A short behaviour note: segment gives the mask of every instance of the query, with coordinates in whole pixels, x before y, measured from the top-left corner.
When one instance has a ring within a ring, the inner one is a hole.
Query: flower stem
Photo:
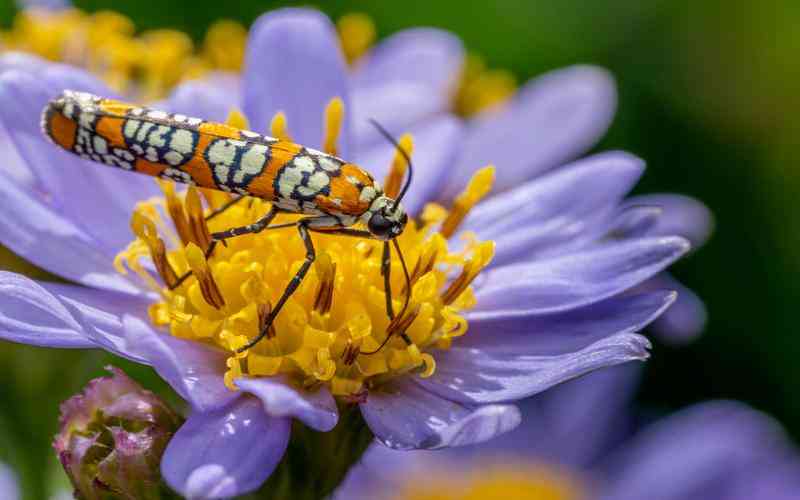
[[[374,437],[364,422],[357,405],[349,404],[339,404],[340,417],[338,425],[331,432],[318,432],[297,421],[293,423],[291,438],[287,451],[282,461],[265,485],[249,498],[264,500],[291,498],[297,500],[314,500],[328,497],[344,479],[348,471],[361,457]]]

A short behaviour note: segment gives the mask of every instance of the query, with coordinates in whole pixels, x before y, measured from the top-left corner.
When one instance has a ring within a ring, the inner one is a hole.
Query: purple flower
[[[128,222],[135,204],[159,195],[152,180],[87,163],[49,145],[39,131],[39,112],[48,99],[68,88],[109,96],[103,84],[81,70],[16,55],[0,56],[0,140],[7,179],[0,187],[7,209],[0,214],[0,241],[30,261],[76,284],[38,283],[13,273],[0,273],[0,337],[17,342],[63,348],[100,348],[151,366],[190,404],[191,414],[168,445],[161,470],[169,485],[188,497],[227,497],[256,489],[269,477],[286,450],[292,418],[318,431],[331,431],[339,419],[337,403],[358,402],[365,421],[382,444],[399,449],[440,448],[482,442],[516,427],[521,417],[513,402],[593,370],[647,357],[648,340],[636,333],[661,315],[677,298],[671,289],[639,290],[691,247],[684,235],[704,233],[707,222],[668,216],[685,198],[665,195],[658,210],[651,205],[626,205],[624,198],[643,172],[643,161],[625,152],[607,152],[572,162],[604,132],[613,111],[613,85],[605,71],[581,66],[547,75],[528,85],[505,111],[468,124],[434,105],[414,116],[415,101],[445,95],[453,68],[415,64],[426,59],[416,51],[434,39],[453,39],[433,30],[411,31],[379,46],[354,76],[347,70],[329,20],[315,11],[288,9],[262,16],[251,31],[242,81],[199,81],[180,86],[161,106],[173,111],[221,120],[237,105],[258,132],[281,111],[294,141],[320,148],[327,106],[338,96],[346,111],[338,146],[340,155],[368,168],[378,179],[390,173],[394,148],[359,133],[365,115],[359,109],[360,92],[372,88],[370,115],[387,118],[390,112],[410,115],[388,126],[398,132],[407,127],[414,135],[415,182],[403,204],[423,221],[453,221],[452,250],[425,239],[423,231],[410,227],[402,237],[412,268],[429,248],[431,264],[446,257],[462,268],[463,283],[434,266],[415,283],[409,332],[436,343],[389,344],[378,358],[361,358],[356,377],[339,355],[344,337],[358,346],[387,331],[381,288],[332,278],[338,273],[359,273],[358,262],[376,263],[378,254],[348,254],[350,261],[317,260],[315,275],[322,285],[329,273],[334,309],[299,305],[278,315],[276,337],[249,351],[246,363],[229,352],[264,314],[248,297],[262,297],[265,286],[284,287],[292,261],[256,260],[267,246],[248,239],[217,252],[230,260],[210,263],[187,247],[172,254],[192,266],[199,281],[168,295],[148,286],[149,262],[132,274],[118,274],[113,261],[131,240]],[[491,170],[482,170],[450,211],[434,205],[423,212],[425,202],[453,197],[492,151],[502,150],[495,181],[501,192],[472,208],[490,182]],[[123,254],[147,255],[142,219],[133,219],[138,238]],[[386,75],[387,85],[381,85],[382,66],[407,54],[406,70]],[[275,273],[273,282],[250,281],[240,266],[243,259],[260,273]],[[334,329],[327,328],[329,313],[341,318]],[[299,332],[280,347],[282,335],[295,329]],[[321,295],[308,285],[299,298]],[[324,248],[333,255],[343,243]],[[280,246],[296,245],[283,235]],[[152,324],[169,325],[172,335]],[[406,100],[388,100],[393,91]],[[367,278],[380,282],[377,270]]]
[[[16,500],[20,498],[20,494],[17,477],[13,470],[5,464],[0,463],[0,497],[9,500]]]
[[[491,491],[495,497],[526,499],[554,498],[576,500],[636,500],[644,498],[659,500],[732,500],[736,499],[773,500],[795,498],[800,490],[800,457],[776,421],[740,403],[729,401],[704,402],[644,425],[636,425],[627,404],[632,391],[624,389],[634,381],[629,367],[624,366],[594,373],[581,380],[569,382],[524,403],[524,425],[488,444],[433,453],[419,451],[399,452],[375,444],[364,455],[334,497],[344,499],[411,500],[417,498],[448,498],[479,499],[482,492]]]

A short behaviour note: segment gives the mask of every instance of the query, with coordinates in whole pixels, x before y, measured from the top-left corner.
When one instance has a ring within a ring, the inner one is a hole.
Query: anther
[[[259,305],[257,310],[258,314],[258,324],[259,326],[258,331],[261,332],[266,325],[270,315],[272,308],[270,302],[267,302]],[[269,327],[266,334],[266,339],[271,339],[275,338],[277,334],[273,323]]]
[[[351,64],[365,54],[374,41],[376,36],[376,32],[374,24],[371,19],[367,15],[360,13],[353,13],[342,16],[337,23],[337,27],[343,52],[348,63]]]
[[[190,186],[187,191],[185,203],[185,210],[188,216],[188,223],[191,236],[191,241],[198,245],[202,249],[204,253],[208,253],[212,240],[207,226],[199,193],[195,187]]]
[[[274,115],[270,124],[271,135],[281,141],[292,142],[292,139],[288,131],[287,120],[285,113],[281,111]]]
[[[396,198],[400,191],[404,175],[408,167],[405,157],[397,150],[394,157],[388,174],[384,182],[384,193],[391,198]],[[412,155],[414,146],[413,141],[413,135],[406,133],[401,136],[398,142],[401,148],[410,156]]]
[[[315,269],[319,280],[319,284],[315,295],[314,310],[323,315],[328,313],[331,309],[334,289],[334,283],[336,272],[336,264],[332,262],[328,253],[322,253],[315,259]]]
[[[217,309],[220,309],[225,306],[225,301],[213,276],[203,251],[195,243],[190,243],[185,250],[186,259],[197,281],[204,299],[208,304]]]
[[[494,254],[494,242],[488,241],[479,245],[475,250],[473,257],[464,264],[461,274],[454,280],[442,295],[442,302],[446,305],[452,304],[467,288],[478,275],[483,268],[490,262]]]
[[[332,155],[337,155],[338,150],[337,143],[341,130],[344,114],[344,103],[340,97],[335,97],[330,100],[325,109],[324,116],[324,128],[323,151]]]
[[[185,245],[193,241],[187,218],[185,213],[183,204],[175,191],[175,185],[173,182],[159,179],[158,182],[165,196],[167,210],[172,220],[178,235],[182,244]]]
[[[454,234],[469,211],[490,191],[495,179],[495,170],[494,166],[490,165],[479,170],[473,175],[464,191],[457,197],[447,217],[442,224],[439,231],[445,238],[449,238]]]
[[[149,219],[141,215],[135,211],[131,220],[131,227],[134,233],[138,237],[147,245],[153,262],[158,273],[168,288],[173,288],[177,280],[177,275],[167,258],[166,246],[161,238],[157,235],[157,231],[154,223]]]
[[[248,119],[246,117],[240,110],[234,108],[230,110],[225,123],[230,126],[240,129],[247,130],[250,128]]]

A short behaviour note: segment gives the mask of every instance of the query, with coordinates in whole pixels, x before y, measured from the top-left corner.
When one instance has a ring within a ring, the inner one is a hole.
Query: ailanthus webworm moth
[[[395,237],[403,233],[408,218],[400,202],[410,186],[412,168],[408,155],[386,131],[373,122],[380,132],[397,147],[409,165],[409,176],[396,200],[384,195],[381,187],[368,172],[335,156],[296,144],[218,123],[138,106],[81,92],[67,90],[45,107],[42,117],[42,130],[55,144],[83,158],[121,169],[193,185],[261,198],[271,202],[270,212],[251,224],[212,234],[214,242],[244,234],[296,226],[306,248],[306,259],[270,313],[259,335],[236,352],[243,352],[259,342],[267,333],[275,317],[306,275],[316,256],[310,232],[324,232],[383,240],[384,246],[381,272],[384,278],[387,314],[393,319],[390,283],[390,240],[397,251],[410,291],[410,277]],[[294,223],[269,225],[280,211],[307,215]],[[359,222],[367,226],[367,231],[351,228]],[[409,294],[407,290],[401,318],[408,305]],[[404,333],[400,335],[410,344]]]

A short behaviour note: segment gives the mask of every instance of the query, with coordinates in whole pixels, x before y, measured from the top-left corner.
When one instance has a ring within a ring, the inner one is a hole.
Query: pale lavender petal
[[[643,498],[654,500],[681,500],[689,498],[726,498],[733,479],[752,472],[754,466],[764,463],[784,450],[786,437],[778,424],[765,415],[752,410],[739,403],[722,401],[696,405],[664,419],[647,428],[628,445],[616,459],[608,460],[610,482],[602,498],[610,500],[639,500]],[[703,492],[702,497],[696,497],[697,492]]]
[[[461,70],[464,58],[463,46],[458,38],[445,31],[429,28],[417,28],[402,31],[387,38],[370,51],[358,65],[353,76],[353,98],[358,118],[355,123],[355,134],[359,145],[373,144],[383,139],[367,122],[366,118],[374,118],[388,128],[407,128],[423,119],[448,110]]]
[[[270,417],[264,411],[262,404],[256,398],[243,397],[223,408],[210,412],[195,411],[173,437],[169,443],[162,459],[161,469],[164,479],[175,490],[190,499],[206,499],[227,498],[247,493],[260,487],[280,461],[286,449],[290,433],[290,419]]]
[[[636,238],[647,236],[655,228],[658,223],[659,218],[663,215],[663,209],[657,206],[647,205],[631,205],[621,207],[618,213],[611,222],[610,228],[607,232],[608,237],[617,239]]]
[[[324,432],[332,430],[338,421],[338,412],[336,403],[328,389],[323,387],[312,392],[293,387],[289,381],[282,377],[269,377],[253,378],[243,377],[236,380],[235,384],[242,390],[251,394],[260,399],[267,414],[273,417],[293,417],[300,420],[313,429]]]
[[[633,287],[661,271],[689,250],[689,241],[679,237],[660,237],[605,243],[596,247],[560,257],[542,259],[531,263],[506,266],[488,270],[481,284],[475,291],[477,302],[476,312],[483,313],[483,317],[500,317],[507,315],[541,314],[564,311],[597,302]]]
[[[423,84],[427,87],[427,91],[445,94],[453,91],[460,75],[464,58],[464,50],[459,38],[446,31],[432,28],[415,28],[401,31],[385,39],[372,49],[358,64],[353,76],[355,85],[363,87],[381,85],[387,82],[406,81]]]
[[[646,195],[636,196],[626,200],[625,206],[647,206],[658,207],[662,208],[662,214],[647,234],[655,236],[662,236],[675,235],[682,236],[689,240],[695,249],[705,244],[713,230],[714,223],[713,216],[708,208],[699,201],[687,196],[675,194],[650,194]]]
[[[585,241],[596,238],[603,229],[602,221],[609,218],[618,210],[617,206],[627,192],[636,184],[644,169],[643,160],[624,152],[608,152],[577,161],[556,171],[531,181],[476,206],[464,222],[463,230],[474,231],[482,240],[491,239],[497,242],[496,253],[491,265],[496,266],[522,259],[530,260],[533,255],[549,250],[561,253],[568,247],[574,247],[577,240]]]
[[[247,45],[243,78],[243,94],[244,110],[254,130],[264,131],[277,111],[286,113],[289,131],[294,141],[307,146],[319,148],[323,139],[323,115],[325,107],[332,98],[339,97],[344,101],[346,113],[339,145],[340,157],[350,158],[350,103],[346,66],[335,30],[327,17],[315,10],[301,9],[283,9],[263,15],[253,25]]]
[[[59,211],[47,206],[17,185],[15,181],[7,179],[0,183],[0,195],[9,210],[0,211],[0,242],[16,253],[36,265],[64,278],[92,287],[132,294],[142,294],[142,289],[131,280],[119,274],[113,266],[113,255],[107,250],[102,250],[94,239],[72,221],[63,217]]]
[[[423,84],[405,81],[389,82],[379,86],[353,89],[352,96],[354,110],[353,129],[356,151],[363,151],[386,141],[368,120],[373,119],[389,130],[404,131],[429,119],[435,119],[436,115],[444,113],[449,103],[448,95],[429,92]]]
[[[242,109],[240,83],[238,78],[232,75],[216,75],[212,77],[187,81],[177,86],[166,100],[156,107],[172,113],[180,113],[193,117],[197,117],[209,121],[224,123],[231,109]]]
[[[448,168],[456,154],[459,142],[463,133],[462,122],[451,115],[443,115],[433,120],[416,126],[410,130],[414,138],[414,148],[412,159],[415,170],[412,183],[408,193],[402,203],[408,213],[413,215],[419,213],[426,202],[432,199],[448,172]],[[381,183],[388,173],[397,149],[392,144],[384,143],[356,155],[354,161],[374,175]]]
[[[366,403],[361,404],[362,415],[378,440],[386,446],[395,449],[432,449],[480,443],[511,430],[520,423],[519,409],[512,405],[489,405],[473,407],[466,406],[438,397],[419,386],[412,380],[407,378],[390,383],[369,393]]]
[[[177,338],[170,335],[157,332],[143,321],[133,316],[127,315],[122,318],[126,340],[126,350],[146,360],[166,382],[198,411],[208,411],[220,408],[240,397],[241,393],[232,391],[225,386],[223,376],[226,370],[225,362],[228,354],[197,342]]]
[[[675,345],[684,344],[696,338],[704,329],[708,318],[708,314],[704,303],[694,292],[676,280],[668,273],[662,273],[639,286],[637,290],[648,290],[669,288],[678,292],[678,298],[674,305],[655,321],[651,327],[652,331],[661,341]]]
[[[14,472],[11,468],[0,462],[0,498],[7,500],[18,500],[20,497],[20,493],[16,474]]]
[[[37,283],[24,276],[0,270],[0,338],[10,341],[33,345],[64,348],[94,348],[98,347],[87,335],[80,324],[60,300]]]
[[[496,191],[503,191],[579,156],[595,144],[608,128],[616,107],[616,93],[614,79],[605,69],[589,66],[575,66],[546,74],[525,85],[510,104],[501,111],[474,119],[463,146],[460,159],[454,167],[442,194],[442,198],[451,198],[456,195],[475,170],[489,163],[497,165]]]
[[[469,332],[458,340],[457,346],[495,352],[548,355],[564,353],[581,349],[612,334],[621,333],[632,333],[640,331],[659,317],[674,304],[677,294],[669,289],[650,292],[616,296],[575,309],[546,314],[526,313],[506,316],[467,311],[465,317],[469,324]]]
[[[649,355],[650,342],[643,336],[631,333],[619,333],[603,338],[578,351],[552,355],[545,355],[454,347],[437,355],[437,370],[433,377],[420,382],[426,389],[448,399],[465,403],[489,403],[518,400],[539,393],[555,385],[604,367],[612,366],[631,361],[644,361]],[[535,341],[531,340],[530,344],[535,346]]]
[[[15,69],[0,74],[0,99],[6,104],[0,108],[0,122],[20,158],[24,160],[37,180],[32,195],[78,225],[95,240],[100,248],[109,252],[119,250],[131,240],[131,234],[128,225],[131,210],[135,203],[152,195],[156,190],[156,184],[150,179],[81,159],[59,148],[46,139],[40,127],[41,112],[48,100],[67,88],[100,92],[78,70],[51,64],[38,73],[26,73]]]

